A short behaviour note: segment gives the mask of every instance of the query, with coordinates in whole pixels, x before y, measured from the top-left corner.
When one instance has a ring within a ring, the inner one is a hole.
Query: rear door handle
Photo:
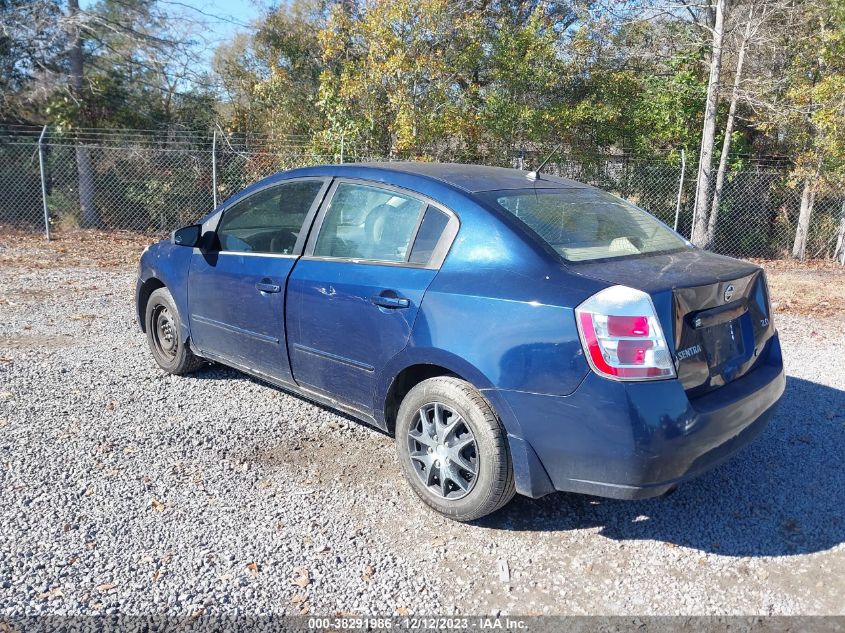
[[[381,295],[376,295],[371,298],[372,303],[378,306],[392,309],[401,308],[406,308],[410,306],[410,302],[407,298]]]
[[[277,293],[281,291],[281,286],[272,282],[270,279],[265,279],[255,284],[256,289],[264,293]]]

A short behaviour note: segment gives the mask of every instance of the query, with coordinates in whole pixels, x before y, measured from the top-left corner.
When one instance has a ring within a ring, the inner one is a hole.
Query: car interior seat
[[[416,205],[405,202],[397,206],[392,206],[388,204],[381,204],[372,209],[367,216],[365,222],[365,233],[371,246],[371,252],[367,253],[367,257],[391,261],[404,258],[408,245],[409,229],[408,225],[409,209],[414,211],[412,221],[416,221],[416,210],[411,208]]]

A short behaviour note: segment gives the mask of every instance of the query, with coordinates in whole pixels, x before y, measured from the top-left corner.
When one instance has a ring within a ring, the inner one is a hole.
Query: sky
[[[278,4],[278,1],[270,0],[159,0],[159,5],[169,14],[175,16],[181,15],[204,23],[205,28],[203,38],[210,50],[223,42],[231,39],[237,32],[249,30],[249,25],[273,4]],[[84,10],[96,4],[97,0],[80,0],[80,7]],[[206,61],[210,63],[211,55],[209,50]]]
[[[169,12],[186,14],[205,22],[208,28],[208,39],[217,43],[230,39],[236,32],[248,30],[248,25],[261,15],[271,3],[266,0],[159,0],[160,4]]]

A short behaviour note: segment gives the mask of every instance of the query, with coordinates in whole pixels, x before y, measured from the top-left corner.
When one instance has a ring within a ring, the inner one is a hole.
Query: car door
[[[297,179],[265,187],[225,208],[216,222],[215,230],[203,241],[210,247],[193,251],[188,280],[188,303],[192,342],[202,355],[289,382],[291,378],[284,328],[285,290],[288,277],[305,243],[306,233],[328,185],[328,179]]]
[[[458,220],[452,213],[434,206],[415,195],[383,185],[351,180],[335,180],[317,219],[304,255],[298,262],[289,280],[287,314],[288,347],[294,379],[299,385],[325,393],[363,411],[372,411],[376,376],[381,368],[406,345],[424,292],[434,277],[458,228]]]

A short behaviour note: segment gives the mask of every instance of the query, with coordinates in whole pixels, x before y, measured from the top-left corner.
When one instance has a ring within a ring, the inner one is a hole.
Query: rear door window
[[[409,258],[409,263],[422,264],[426,264],[430,261],[443,233],[447,226],[450,218],[447,214],[430,206],[426,211],[423,219],[416,236]]]
[[[326,211],[312,255],[322,257],[391,262],[407,262],[410,254],[410,246],[419,224],[425,205],[419,200],[384,188],[354,183],[339,183]]]

